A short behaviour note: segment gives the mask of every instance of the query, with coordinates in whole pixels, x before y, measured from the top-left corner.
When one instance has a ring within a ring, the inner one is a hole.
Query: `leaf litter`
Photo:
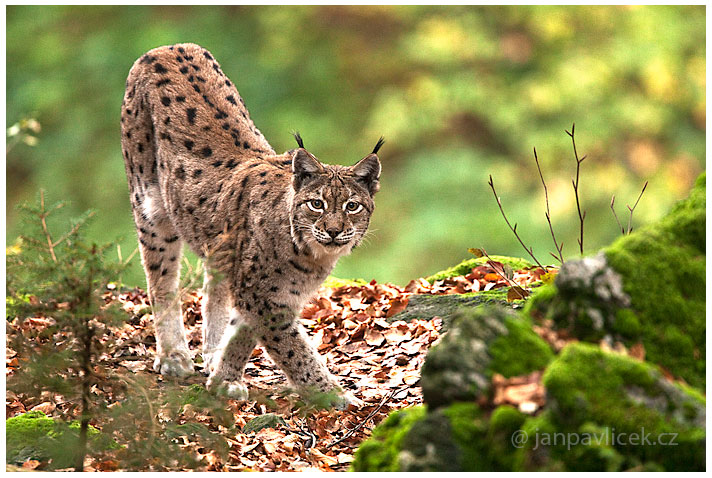
[[[298,395],[288,393],[286,378],[259,345],[253,352],[245,370],[244,380],[251,392],[249,401],[228,400],[229,408],[238,431],[230,434],[212,416],[202,415],[189,405],[183,407],[181,417],[185,422],[196,421],[207,425],[213,433],[223,434],[230,446],[227,457],[202,447],[188,436],[181,437],[185,448],[193,450],[202,461],[204,471],[346,471],[356,448],[391,411],[420,404],[423,399],[418,383],[427,350],[439,338],[442,321],[438,316],[427,320],[388,320],[407,307],[409,296],[415,294],[459,294],[510,286],[509,282],[487,264],[473,268],[468,274],[436,281],[432,284],[422,278],[412,280],[404,287],[372,281],[367,285],[321,288],[313,299],[303,308],[300,319],[309,332],[309,336],[345,389],[363,403],[344,411],[300,409]],[[103,295],[107,304],[118,302],[127,314],[127,321],[120,327],[110,329],[118,344],[103,359],[116,373],[139,374],[150,378],[158,389],[165,379],[151,370],[156,344],[147,294],[139,288],[121,292],[112,287]],[[508,403],[526,410],[544,405],[539,375],[526,377],[494,378],[496,404]],[[67,418],[77,413],[77,406],[59,395],[33,397],[6,390],[6,418],[31,410],[41,410],[52,416]],[[201,291],[184,293],[182,309],[187,338],[196,363],[201,361]],[[7,326],[27,340],[62,340],[58,337],[42,337],[41,331],[52,323],[52,318],[35,317],[25,319],[15,318]],[[536,267],[513,272],[509,280],[523,288],[540,279],[544,272]],[[119,471],[120,465],[109,453],[89,459],[86,470]],[[275,427],[247,433],[240,432],[253,420],[271,413],[278,416]],[[23,360],[11,349],[6,346],[6,376],[11,376]],[[542,327],[539,333],[562,346],[566,340],[548,327]],[[197,372],[186,384],[204,384],[205,377]],[[106,393],[109,408],[116,404],[114,397]],[[41,467],[39,463],[27,462],[26,468]]]

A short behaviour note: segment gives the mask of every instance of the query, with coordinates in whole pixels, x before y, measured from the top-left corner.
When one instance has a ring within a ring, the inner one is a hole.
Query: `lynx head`
[[[291,233],[296,244],[305,243],[316,256],[327,256],[336,257],[348,253],[359,244],[366,232],[374,206],[373,197],[378,190],[381,167],[377,153],[384,141],[380,139],[372,152],[354,165],[350,167],[324,164],[305,149],[301,138],[297,132],[295,136],[300,147],[292,152],[292,187],[294,192],[290,212]]]

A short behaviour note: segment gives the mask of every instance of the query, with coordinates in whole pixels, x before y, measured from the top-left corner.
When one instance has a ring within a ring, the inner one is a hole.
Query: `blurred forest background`
[[[575,170],[570,138],[563,132],[575,122],[578,153],[589,155],[581,170],[581,202],[586,211],[585,249],[591,253],[620,234],[608,204],[615,193],[618,215],[627,217],[626,202],[632,205],[646,179],[651,182],[633,217],[636,227],[658,218],[686,193],[705,164],[706,79],[705,6],[604,7],[466,6],[251,7],[7,6],[7,126],[32,117],[42,126],[36,141],[7,136],[7,245],[14,245],[18,233],[15,206],[46,188],[49,201],[71,201],[61,212],[68,219],[91,207],[98,211],[88,236],[104,242],[120,237],[124,257],[137,247],[120,148],[119,113],[125,80],[133,61],[153,46],[194,41],[210,50],[239,89],[255,122],[278,152],[295,147],[292,132],[299,129],[309,149],[326,163],[352,164],[369,152],[381,134],[388,140],[380,154],[384,169],[369,241],[339,263],[334,275],[400,283],[435,272],[468,257],[467,247],[484,247],[490,254],[525,255],[502,219],[486,180],[491,173],[506,212],[540,260],[550,262],[553,248],[546,220],[543,193],[531,149],[536,146],[548,186],[553,225],[568,257],[577,254],[578,219],[571,183]],[[145,285],[138,259],[124,281],[131,285]]]

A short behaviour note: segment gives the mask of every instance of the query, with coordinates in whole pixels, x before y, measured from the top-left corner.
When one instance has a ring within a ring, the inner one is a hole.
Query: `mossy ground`
[[[632,339],[642,340],[647,354],[647,360],[663,366],[692,385],[700,387],[705,386],[706,278],[705,223],[706,212],[705,207],[706,193],[704,173],[698,179],[689,198],[679,203],[662,221],[620,238],[605,250],[609,263],[623,278],[625,292],[630,296],[632,303],[631,311],[622,315],[618,332]]]
[[[21,464],[30,459],[34,459],[42,461],[52,459],[51,469],[72,466],[78,438],[79,422],[73,422],[68,425],[54,420],[40,411],[32,411],[10,418],[6,419],[6,463]],[[113,443],[107,442],[100,443],[100,431],[90,425],[89,430],[89,437],[93,439],[94,444],[100,447],[111,447]]]
[[[485,264],[489,259],[486,257],[479,257],[465,260],[454,266],[434,274],[426,278],[430,283],[447,278],[466,274],[470,273],[472,268]],[[504,256],[492,255],[489,257],[495,261],[511,266],[515,270],[520,270],[525,268],[532,267],[532,264],[524,259]]]
[[[412,408],[399,410],[393,413],[373,431],[371,438],[361,444],[354,456],[354,461],[351,467],[351,471],[399,471],[398,457],[400,453],[402,441],[415,423],[423,418],[426,413],[426,406],[417,406]]]
[[[523,429],[529,433],[530,441],[519,453],[518,466],[522,469],[554,469],[606,471],[643,468],[673,470],[705,470],[704,436],[705,401],[699,394],[667,382],[655,366],[626,356],[604,352],[598,346],[576,342],[567,346],[546,370],[543,381],[547,391],[548,402],[546,412],[529,420]],[[663,444],[674,438],[676,444],[671,446]],[[544,465],[540,460],[542,453],[548,457]],[[584,439],[587,435],[592,438],[588,444]],[[571,446],[574,440],[581,442]]]

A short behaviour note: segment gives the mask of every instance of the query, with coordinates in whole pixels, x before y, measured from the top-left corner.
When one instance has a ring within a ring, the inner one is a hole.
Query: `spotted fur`
[[[184,243],[207,261],[203,303],[203,355],[209,374],[208,387],[224,387],[235,397],[244,398],[247,392],[242,382],[243,369],[256,343],[261,343],[298,389],[315,387],[323,391],[340,388],[296,319],[302,307],[333,268],[338,258],[357,246],[365,234],[374,205],[372,196],[378,191],[381,166],[376,154],[382,142],[367,156],[352,167],[323,164],[305,149],[298,134],[299,148],[278,155],[252,122],[241,96],[208,51],[194,44],[181,44],[153,49],[137,60],[129,73],[121,114],[122,143],[133,213],[155,321],[157,344],[156,370],[169,376],[191,373],[193,365],[185,336],[178,297],[179,264]]]

